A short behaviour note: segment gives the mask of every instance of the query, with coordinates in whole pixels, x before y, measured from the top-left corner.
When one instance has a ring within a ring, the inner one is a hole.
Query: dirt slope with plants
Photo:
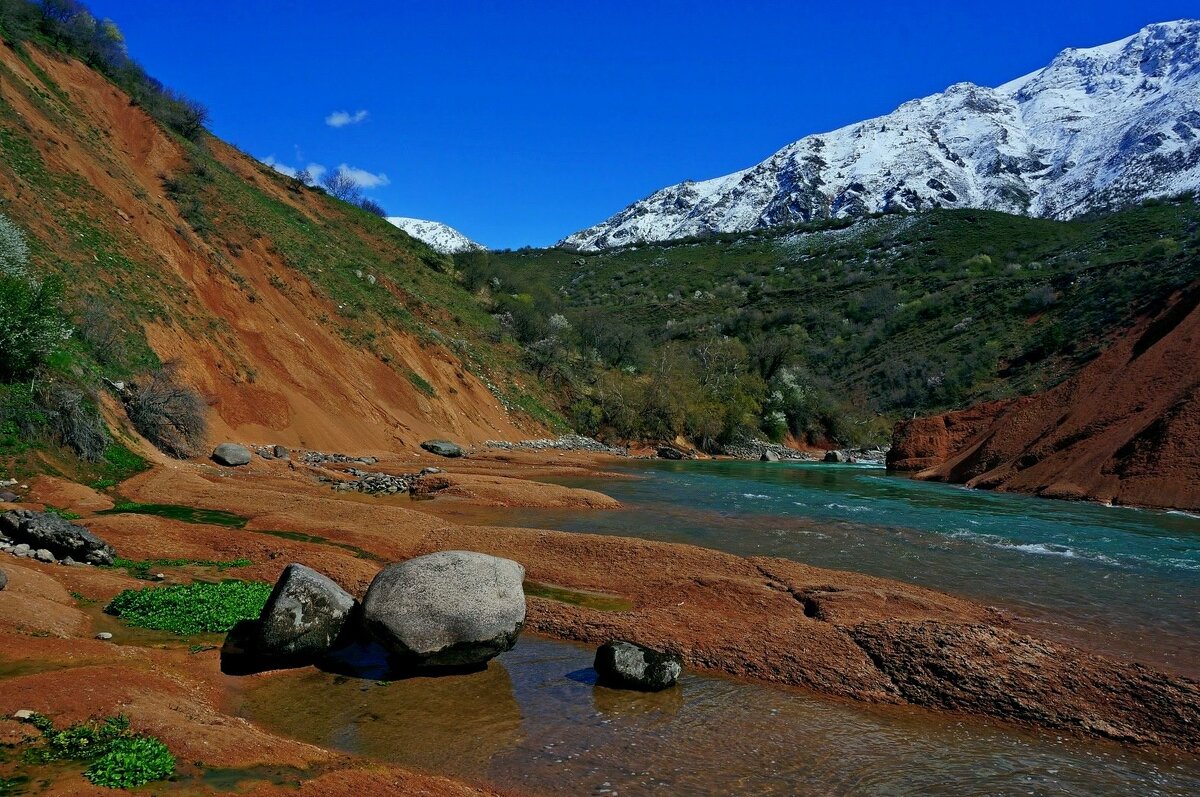
[[[454,280],[453,263],[378,217],[292,181],[206,133],[191,141],[161,126],[112,82],[78,61],[29,41],[0,48],[0,211],[24,231],[35,273],[61,276],[76,332],[60,366],[98,386],[102,377],[120,381],[176,360],[180,380],[199,390],[209,406],[209,437],[354,451],[399,450],[436,435],[470,441],[531,436],[553,420],[510,350],[494,342],[494,322]]]
[[[1144,319],[1074,377],[1041,395],[898,424],[888,464],[901,469],[919,469],[918,478],[964,483],[973,487],[1028,492],[1055,498],[1080,499],[1163,508],[1200,509],[1200,286],[1200,282],[1174,296],[1160,311]]]

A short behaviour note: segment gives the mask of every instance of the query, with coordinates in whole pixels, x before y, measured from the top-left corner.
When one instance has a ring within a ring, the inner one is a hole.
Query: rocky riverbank
[[[1200,684],[1052,644],[1013,630],[1006,615],[951,596],[883,579],[809,567],[788,560],[740,557],[704,549],[634,539],[456,524],[406,506],[349,500],[314,488],[309,478],[278,462],[267,472],[221,473],[205,466],[150,471],[121,485],[124,494],[135,501],[223,508],[247,519],[243,531],[141,515],[90,516],[79,521],[133,559],[249,560],[238,577],[275,581],[286,562],[299,562],[326,574],[357,598],[363,595],[382,563],[445,550],[472,550],[522,563],[531,582],[609,596],[629,607],[616,611],[531,595],[525,627],[531,632],[597,644],[623,638],[679,655],[687,666],[804,688],[819,693],[873,703],[962,712],[1073,733],[1196,750],[1195,728],[1200,722]],[[0,625],[16,640],[30,628],[30,599],[43,602],[36,623],[66,638],[90,638],[90,621],[68,600],[34,596],[72,592],[103,600],[129,582],[124,576],[100,568],[55,568],[23,560],[13,565],[15,589],[0,604]],[[493,476],[493,496],[510,488],[509,505],[520,502],[519,482],[533,494],[551,486]],[[36,709],[51,710],[54,692],[46,692]],[[192,576],[167,568],[167,582]],[[25,605],[3,604],[18,595]]]

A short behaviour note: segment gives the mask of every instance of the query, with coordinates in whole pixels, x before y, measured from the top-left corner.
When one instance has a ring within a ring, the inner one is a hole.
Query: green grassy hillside
[[[543,360],[551,316],[559,314],[571,325],[553,368],[574,395],[578,410],[598,427],[614,424],[587,405],[600,402],[607,370],[654,382],[664,353],[698,362],[713,345],[742,376],[745,433],[760,429],[777,438],[785,426],[796,436],[858,443],[883,434],[893,418],[1046,389],[1089,360],[1128,323],[1200,274],[1200,209],[1190,195],[1093,218],[1061,222],[966,210],[884,216],[855,223],[832,223],[635,247],[588,255],[556,249],[467,254],[458,261],[469,282],[515,319],[513,333],[525,342],[536,367]]]

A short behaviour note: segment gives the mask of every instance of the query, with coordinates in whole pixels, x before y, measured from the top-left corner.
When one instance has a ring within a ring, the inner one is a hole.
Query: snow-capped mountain
[[[908,102],[889,115],[799,140],[750,169],[702,182],[689,181],[663,189],[598,224],[563,239],[559,245],[588,251],[630,244],[891,210],[918,210],[936,207],[972,207],[1063,219],[1091,210],[1200,188],[1200,21],[1188,20],[1149,25],[1131,37],[1099,47],[1064,50],[1045,68],[993,89],[961,82],[938,94]]]
[[[470,239],[455,229],[440,222],[398,216],[385,218],[388,222],[403,230],[413,237],[424,242],[437,251],[446,254],[454,254],[467,251],[486,250],[485,246]]]

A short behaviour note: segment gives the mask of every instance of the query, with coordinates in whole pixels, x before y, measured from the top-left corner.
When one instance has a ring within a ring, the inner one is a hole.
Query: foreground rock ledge
[[[1016,632],[1008,615],[967,600],[906,583],[774,558],[748,558],[694,546],[580,533],[450,524],[426,512],[350,502],[312,493],[308,483],[280,491],[281,482],[262,483],[155,469],[123,483],[122,490],[131,500],[223,507],[252,517],[241,553],[258,561],[284,546],[290,559],[325,571],[356,595],[380,572],[375,564],[333,547],[294,543],[252,533],[254,528],[310,530],[394,561],[441,551],[469,549],[521,562],[534,581],[619,597],[631,607],[617,612],[530,597],[525,628],[548,636],[598,645],[613,639],[635,640],[654,649],[680,652],[686,666],[878,704],[912,705],[967,713],[1076,734],[1129,740],[1200,752],[1200,682],[1117,661]],[[228,531],[191,525],[185,544],[226,545]],[[136,535],[118,533],[131,519],[110,515],[92,524],[121,544],[133,544]],[[157,553],[177,530],[167,521],[139,517],[139,528],[155,528]],[[264,564],[255,577],[274,580],[280,566]]]

